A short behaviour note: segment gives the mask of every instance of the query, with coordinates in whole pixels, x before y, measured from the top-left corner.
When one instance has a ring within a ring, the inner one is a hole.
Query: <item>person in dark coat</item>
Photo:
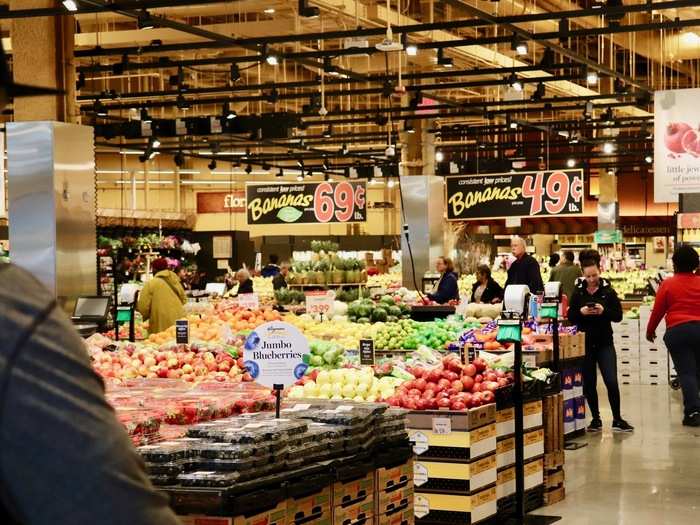
[[[236,279],[239,284],[238,289],[235,295],[254,293],[253,282],[249,272],[245,269],[240,269],[236,274]]]
[[[612,430],[616,432],[631,432],[635,429],[622,418],[620,394],[617,373],[617,359],[614,345],[612,323],[622,321],[622,308],[621,303],[615,291],[606,279],[601,278],[598,265],[594,259],[581,260],[584,279],[578,281],[572,294],[568,312],[568,320],[577,326],[579,330],[585,333],[585,353],[583,367],[583,390],[591,412],[592,420],[588,428],[588,432],[598,432],[602,430],[597,391],[597,370],[599,367],[608,392],[608,396],[613,416]]]
[[[289,263],[283,263],[280,267],[280,271],[277,275],[273,277],[273,282],[272,280],[274,290],[278,290],[282,288],[287,288],[288,286],[286,279],[289,272]]]
[[[279,257],[275,254],[271,254],[269,257],[269,261],[267,265],[261,270],[261,277],[274,277],[279,274],[280,270],[280,266],[278,265]]]
[[[476,273],[477,281],[473,286],[470,302],[477,303],[493,303],[500,302],[503,298],[503,288],[492,278],[490,268],[486,265],[478,265]]]
[[[505,287],[512,285],[527,285],[531,294],[544,293],[544,286],[541,275],[539,264],[535,258],[526,253],[526,242],[520,237],[514,237],[511,242],[511,250],[516,259],[511,265],[508,271],[508,275]]]
[[[452,300],[459,300],[459,293],[457,276],[454,270],[454,265],[451,259],[441,256],[436,260],[436,269],[441,275],[441,276],[433,292],[428,294],[428,298],[439,304],[445,304]]]

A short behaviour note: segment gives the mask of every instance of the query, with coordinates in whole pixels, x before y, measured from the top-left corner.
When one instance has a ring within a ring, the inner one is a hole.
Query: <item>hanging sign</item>
[[[272,183],[246,183],[247,213],[247,221],[248,225],[269,224],[353,223],[366,221],[366,183],[362,181],[344,182]]]
[[[290,324],[276,321],[259,325],[246,339],[243,356],[246,369],[251,375],[254,381],[268,387],[278,384],[289,386],[302,377],[307,369],[307,365],[303,363],[303,356],[309,353],[309,347],[306,339],[297,328]]]
[[[623,243],[623,234],[621,230],[599,230],[594,233],[594,242],[598,244],[608,244]]]
[[[328,290],[330,291],[310,291],[305,293],[306,305],[306,313],[312,315],[321,315],[328,317],[333,309],[335,297],[335,292]]]
[[[246,195],[244,190],[235,190],[231,192],[198,192],[196,195],[196,205],[197,213],[213,213],[244,212],[246,209]]]
[[[447,218],[454,221],[474,219],[565,215],[579,215],[583,213],[584,205],[584,187],[582,170],[558,170],[534,172],[459,176],[446,177],[446,190]]]
[[[700,109],[698,102],[700,95],[700,88],[656,91],[654,97],[654,202],[678,202],[679,193],[695,193],[700,192]]]

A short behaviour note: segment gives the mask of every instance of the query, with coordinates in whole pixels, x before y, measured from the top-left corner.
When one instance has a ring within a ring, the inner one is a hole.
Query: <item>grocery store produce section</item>
[[[188,343],[176,343],[176,327],[129,343],[97,334],[85,340],[97,372],[106,380],[108,398],[145,460],[152,482],[169,493],[175,509],[191,523],[209,523],[202,516],[227,522],[277,519],[295,523],[441,523],[458,511],[460,522],[471,523],[512,511],[514,504],[513,402],[511,394],[514,377],[512,345],[496,340],[499,305],[466,305],[462,314],[422,322],[410,318],[421,297],[384,279],[380,291],[345,302],[335,299],[325,316],[306,314],[272,300],[256,309],[245,308],[235,299],[208,298],[187,304]],[[523,326],[524,378],[527,393],[526,478],[528,509],[563,497],[562,449],[564,436],[565,403],[560,375],[548,369],[552,360],[551,325],[530,319]],[[302,358],[304,375],[284,386],[280,418],[275,418],[275,392],[255,382],[246,358],[246,344],[260,326],[279,321],[298,328],[309,344]],[[583,352],[583,339],[574,327],[560,327],[562,361],[572,363]],[[365,362],[358,349],[366,341],[372,341],[372,362]],[[265,490],[264,506],[252,495]],[[552,413],[543,416],[543,405]]]

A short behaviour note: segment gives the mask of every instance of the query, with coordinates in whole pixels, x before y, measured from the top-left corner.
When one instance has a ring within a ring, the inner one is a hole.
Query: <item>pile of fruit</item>
[[[252,381],[252,378],[243,365],[242,350],[243,338],[237,338],[234,345],[169,345],[160,347],[135,343],[124,344],[116,351],[92,351],[94,370],[106,379],[129,380],[139,378],[154,379],[158,378],[179,379],[190,383],[208,380],[213,381],[231,381],[235,382]]]
[[[330,369],[337,368],[343,365],[344,361],[344,348],[334,343],[326,341],[311,341],[309,344],[310,353],[302,356],[303,362],[311,368],[317,368]]]
[[[354,301],[348,305],[347,316],[350,321],[362,324],[377,322],[395,322],[401,319],[408,319],[410,316],[410,306],[404,302],[401,302],[400,296],[395,299],[392,295],[385,295],[379,301],[375,302],[370,299],[365,299]]]
[[[435,349],[446,349],[450,342],[456,341],[465,330],[481,327],[479,321],[466,321],[439,319],[432,322],[419,322],[408,319],[393,323],[379,324],[374,335],[375,343],[375,348],[380,349],[396,350],[400,349],[413,350],[423,346]]]
[[[317,321],[312,316],[304,314],[302,315],[286,314],[283,320],[295,326],[309,339],[315,339],[335,342],[344,349],[357,349],[359,345],[359,339],[368,336],[367,330],[368,326],[350,322],[346,319],[340,318],[335,318],[321,322]]]
[[[388,289],[395,288],[400,288],[402,280],[402,276],[400,272],[396,273],[392,271],[391,273],[379,274],[372,275],[368,277],[367,282],[367,287],[379,287]]]
[[[356,401],[367,401],[372,402],[388,398],[394,395],[396,387],[404,380],[387,374],[380,378],[376,377],[373,367],[362,367],[358,368],[337,368],[329,370],[315,370],[298,381],[296,385],[289,389],[288,397],[294,399],[307,398],[344,399]]]
[[[416,378],[400,384],[394,395],[385,399],[391,405],[413,410],[445,409],[464,410],[495,402],[494,391],[511,383],[514,377],[512,372],[502,369],[491,369],[483,359],[478,358],[468,365],[463,365],[455,353],[443,358],[441,364],[433,368],[411,367],[407,370]]]

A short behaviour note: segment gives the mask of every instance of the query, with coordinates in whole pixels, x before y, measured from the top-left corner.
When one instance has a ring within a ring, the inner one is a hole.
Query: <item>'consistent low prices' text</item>
[[[461,220],[491,218],[566,215],[583,214],[584,190],[582,170],[563,170],[489,175],[447,177],[446,187],[447,215],[449,220]]]

